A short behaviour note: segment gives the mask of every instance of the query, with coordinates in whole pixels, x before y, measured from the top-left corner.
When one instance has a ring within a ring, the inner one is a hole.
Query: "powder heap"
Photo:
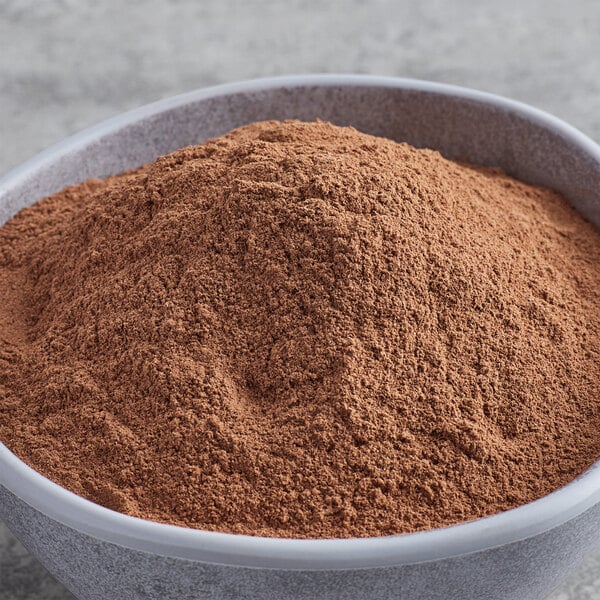
[[[132,172],[71,187],[22,211],[0,230],[0,437],[18,456],[52,480],[108,508],[157,521],[210,530],[280,537],[340,537],[386,535],[443,526],[508,509],[542,496],[573,479],[600,456],[600,234],[556,192],[518,182],[498,170],[453,163],[437,153],[320,122],[259,122],[200,145],[176,151]]]

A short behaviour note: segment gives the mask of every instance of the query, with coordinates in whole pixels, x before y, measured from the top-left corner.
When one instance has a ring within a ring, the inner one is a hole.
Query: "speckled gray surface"
[[[215,83],[260,76],[301,72],[355,72],[418,77],[470,86],[524,100],[560,116],[600,141],[600,4],[593,0],[576,2],[514,0],[491,3],[433,0],[399,3],[394,1],[342,2],[291,1],[286,3],[181,0],[170,2],[95,2],[70,0],[6,0],[0,4],[0,174],[47,145],[105,117],[158,98]],[[70,597],[0,525],[0,600],[65,600]],[[600,556],[592,557],[552,596],[553,600],[590,600],[600,598]]]

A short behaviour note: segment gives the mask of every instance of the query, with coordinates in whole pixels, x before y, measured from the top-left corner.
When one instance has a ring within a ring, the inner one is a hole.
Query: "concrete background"
[[[88,0],[0,0],[0,174],[48,145],[102,119],[159,98],[213,84],[269,75],[315,72],[351,72],[414,77],[464,85],[513,97],[550,111],[600,141],[600,3],[596,0],[502,0],[474,2],[468,0],[358,1],[293,0],[289,1],[179,0],[156,2],[135,0],[95,2]],[[0,600],[66,600],[72,596],[55,582],[0,523]],[[600,553],[592,557],[552,596],[552,600],[600,600]]]

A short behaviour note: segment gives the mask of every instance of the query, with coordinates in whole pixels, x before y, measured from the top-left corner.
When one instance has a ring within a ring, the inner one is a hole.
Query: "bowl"
[[[445,528],[402,535],[356,539],[305,540],[264,538],[193,530],[134,518],[106,509],[72,493],[41,476],[0,444],[0,517],[39,561],[79,598],[110,600],[134,599],[304,600],[473,599],[530,600],[544,598],[600,540],[600,461],[565,487],[529,504],[493,516]],[[573,128],[549,115],[520,103],[476,91],[421,81],[361,76],[300,76],[252,81],[206,89],[167,99],[118,116],[56,145],[7,174],[0,182],[0,222],[5,222],[20,209],[68,185],[130,169],[186,145],[195,144],[250,122],[267,119],[324,119],[340,125],[351,125],[362,131],[438,150],[448,157],[502,168],[519,179],[559,189],[588,219],[600,224],[600,147]]]

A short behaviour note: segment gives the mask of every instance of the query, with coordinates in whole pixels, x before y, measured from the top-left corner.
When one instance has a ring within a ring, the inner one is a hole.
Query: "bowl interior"
[[[597,193],[600,170],[597,145],[583,135],[554,117],[522,104],[487,94],[456,87],[417,81],[361,76],[308,76],[255,81],[203,90],[168,99],[124,114],[83,132],[52,148],[12,172],[0,183],[2,196],[0,223],[27,204],[69,185],[93,177],[102,177],[135,167],[176,149],[224,134],[232,129],[255,121],[273,119],[327,120],[339,125],[351,125],[364,132],[438,150],[449,158],[490,166],[498,166],[519,179],[557,189],[565,194],[582,213],[595,222],[600,222],[600,210]]]

